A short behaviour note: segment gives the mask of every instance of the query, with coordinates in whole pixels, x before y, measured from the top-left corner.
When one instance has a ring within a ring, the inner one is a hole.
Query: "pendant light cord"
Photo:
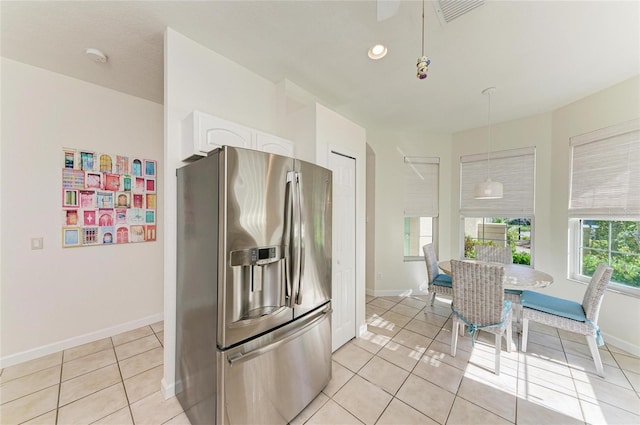
[[[422,45],[422,56],[424,56],[424,0],[423,0],[422,5],[422,35],[421,39]]]
[[[488,95],[488,144],[487,171],[487,179],[489,179],[490,173],[490,167],[491,145],[491,135],[492,137],[491,130],[491,93],[489,90]]]

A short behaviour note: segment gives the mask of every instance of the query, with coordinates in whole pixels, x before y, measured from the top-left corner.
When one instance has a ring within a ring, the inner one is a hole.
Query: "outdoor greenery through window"
[[[511,247],[514,264],[518,264],[531,265],[531,241],[532,227],[530,218],[490,218],[484,217],[480,218],[464,217],[465,238],[464,247],[464,254],[465,258],[476,258],[475,245],[507,246]]]
[[[579,220],[580,231],[580,240],[578,244],[579,273],[584,277],[591,278],[598,264],[602,262],[609,264],[613,269],[612,282],[630,286],[640,288],[640,222],[633,221],[584,220]]]

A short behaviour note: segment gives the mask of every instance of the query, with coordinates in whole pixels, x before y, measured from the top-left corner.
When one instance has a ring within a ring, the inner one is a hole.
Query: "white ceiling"
[[[487,124],[487,99],[480,92],[489,85],[498,87],[492,98],[492,123],[549,111],[640,74],[640,1],[491,1],[447,24],[441,23],[430,0],[425,5],[425,52],[432,60],[427,80],[416,79],[416,60],[421,54],[421,1],[402,1],[396,16],[378,22],[375,1],[297,1],[138,1],[0,2],[2,56],[57,72],[157,102],[163,102],[163,36],[166,25],[276,83],[286,78],[321,98],[322,103],[366,127],[449,133]],[[384,59],[374,62],[365,54],[373,42],[386,42],[390,51]],[[100,49],[110,57],[107,64],[94,63],[82,54],[88,46]]]

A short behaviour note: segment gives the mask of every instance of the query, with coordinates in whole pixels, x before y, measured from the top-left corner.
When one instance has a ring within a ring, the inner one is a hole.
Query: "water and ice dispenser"
[[[230,256],[230,261],[233,271],[233,278],[234,304],[232,308],[232,321],[234,322],[259,318],[265,315],[271,314],[286,305],[285,280],[285,267],[284,250],[282,246],[270,246],[231,251]]]

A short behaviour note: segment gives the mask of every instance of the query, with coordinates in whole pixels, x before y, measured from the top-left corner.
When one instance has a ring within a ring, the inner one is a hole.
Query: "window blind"
[[[640,118],[625,123],[571,138],[571,175],[569,209],[569,217],[592,218],[605,217],[614,218],[640,217]]]
[[[417,157],[404,157],[404,173],[405,177],[404,194],[404,213],[405,217],[437,217],[439,210],[438,194],[439,182],[439,158]]]
[[[533,216],[535,202],[535,147],[492,152],[489,159],[487,154],[481,154],[461,156],[460,161],[460,214],[464,216],[489,217],[503,216],[522,217]],[[474,199],[474,192],[475,185],[486,180],[488,174],[492,181],[503,183],[503,199]],[[489,161],[489,170],[487,170],[487,161]]]

